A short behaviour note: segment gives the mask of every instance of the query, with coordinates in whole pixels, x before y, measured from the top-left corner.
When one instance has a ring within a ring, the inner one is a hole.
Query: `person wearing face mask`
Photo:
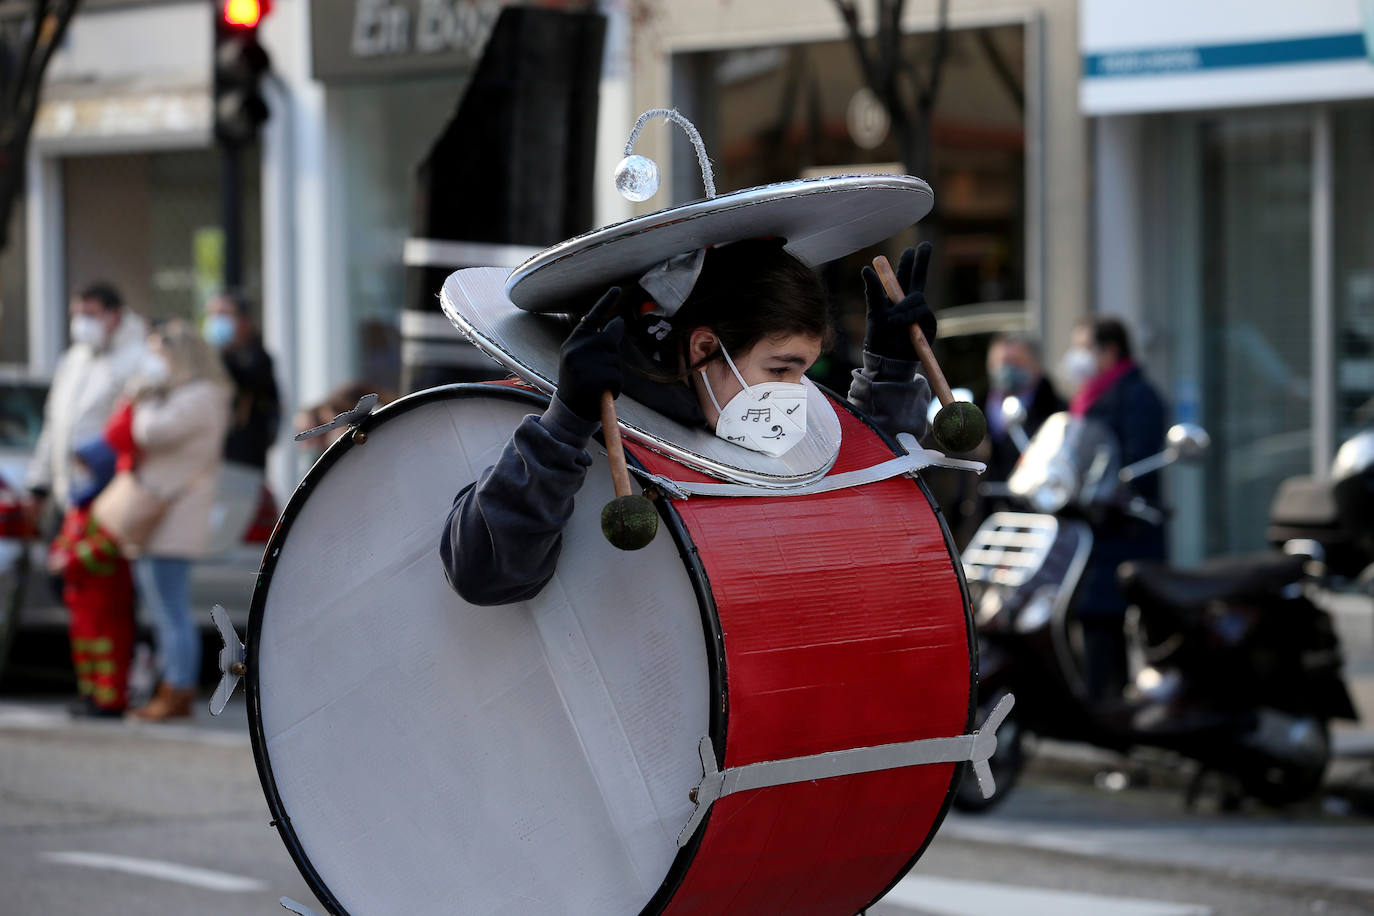
[[[71,494],[84,485],[75,453],[78,445],[98,437],[122,390],[135,372],[145,348],[146,322],[125,305],[118,291],[109,283],[93,282],[79,291],[70,301],[70,345],[58,362],[45,406],[42,428],[26,476],[26,509],[36,517],[49,499],[60,512],[71,507]]]
[[[469,604],[492,605],[523,601],[539,593],[553,576],[561,548],[562,531],[592,459],[586,448],[599,425],[602,391],[627,395],[686,426],[708,429],[725,442],[773,457],[782,456],[805,435],[807,390],[801,380],[831,339],[828,296],[815,273],[787,254],[778,240],[757,240],[708,249],[699,257],[685,301],[669,315],[648,288],[658,286],[648,275],[609,290],[571,331],[562,348],[555,396],[543,416],[529,417],[518,427],[495,464],[459,493],[441,536],[440,553],[449,583]],[[931,249],[928,243],[903,253],[896,275],[907,295],[898,303],[890,302],[870,267],[862,271],[868,307],[863,366],[855,371],[849,398],[888,431],[924,435],[930,392],[910,340],[909,325],[919,324],[929,339],[935,338],[936,320],[923,295]]]
[[[1012,438],[1002,409],[1006,397],[1016,397],[1025,409],[1024,432],[1032,437],[1047,417],[1065,409],[1065,404],[1043,372],[1037,340],[1026,334],[1008,333],[996,336],[990,344],[987,358],[988,392],[981,406],[987,419],[990,454],[983,479],[987,481],[1005,481],[1019,459],[1020,451]]]
[[[275,438],[281,417],[281,408],[272,359],[263,347],[261,338],[252,322],[248,303],[242,297],[226,292],[214,297],[207,303],[203,331],[207,343],[220,353],[235,390],[231,424],[225,441],[224,456],[226,461],[262,472],[265,468],[267,452]]]
[[[1113,433],[1120,448],[1120,460],[1124,466],[1164,450],[1167,412],[1163,400],[1135,361],[1127,328],[1116,318],[1104,317],[1080,323],[1074,330],[1071,347],[1064,357],[1064,373],[1079,384],[1068,406],[1070,414],[1103,423]],[[1095,545],[1080,586],[1077,612],[1084,631],[1085,683],[1092,699],[1118,698],[1128,673],[1123,625],[1127,603],[1117,583],[1116,570],[1122,562],[1138,559],[1163,560],[1166,554],[1163,528],[1120,513],[1112,513],[1094,526]],[[1132,482],[1132,492],[1154,506],[1159,506],[1159,475],[1146,475]]]
[[[134,578],[143,604],[151,613],[162,677],[157,692],[147,704],[130,714],[147,722],[189,717],[200,670],[200,639],[190,614],[189,574],[192,562],[205,551],[230,412],[232,384],[219,357],[189,324],[173,319],[148,337],[148,348],[129,389],[132,410],[121,431],[106,430],[113,446],[141,484],[164,505],[134,560]]]

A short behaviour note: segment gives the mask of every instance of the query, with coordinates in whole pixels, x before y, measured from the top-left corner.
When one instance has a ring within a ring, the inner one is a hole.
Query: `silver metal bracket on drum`
[[[302,904],[288,897],[283,897],[279,899],[280,905],[298,916],[319,916],[319,914]]]
[[[354,427],[370,414],[380,398],[376,393],[369,393],[360,398],[355,406],[349,410],[339,414],[327,423],[304,431],[294,436],[294,441],[299,442],[308,440],[345,426]]]
[[[996,790],[988,760],[997,748],[996,732],[1014,705],[1014,697],[1008,694],[999,701],[979,729],[970,734],[853,749],[752,764],[720,771],[716,767],[716,756],[709,736],[702,738],[699,745],[704,777],[689,794],[696,807],[678,836],[678,847],[688,843],[714,802],[727,795],[742,791],[924,764],[971,762],[983,797],[991,797]]]
[[[244,645],[240,640],[227,612],[223,606],[216,604],[211,611],[211,617],[223,641],[223,646],[218,655],[218,666],[222,676],[210,700],[209,710],[212,716],[221,715],[239,681],[247,671]]]

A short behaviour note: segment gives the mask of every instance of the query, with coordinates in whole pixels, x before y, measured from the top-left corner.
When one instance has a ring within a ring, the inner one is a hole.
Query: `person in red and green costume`
[[[116,461],[115,449],[102,437],[81,444],[74,452],[85,480],[72,492],[72,501],[47,557],[50,570],[63,576],[63,601],[70,612],[69,629],[72,658],[78,681],[79,696],[68,708],[75,717],[122,718],[127,705],[127,685],[134,632],[134,593],[130,567],[114,540],[104,531],[91,514],[90,504],[114,474]]]

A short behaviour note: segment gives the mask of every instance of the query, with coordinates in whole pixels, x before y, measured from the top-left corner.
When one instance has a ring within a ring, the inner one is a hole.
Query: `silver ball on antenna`
[[[660,176],[658,167],[654,161],[644,156],[633,154],[622,159],[615,171],[615,185],[620,194],[630,201],[639,202],[647,200],[655,194],[659,188]]]

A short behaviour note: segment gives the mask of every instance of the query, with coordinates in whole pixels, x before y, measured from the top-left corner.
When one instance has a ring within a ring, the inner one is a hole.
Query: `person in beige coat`
[[[138,452],[135,472],[145,487],[170,501],[134,565],[139,596],[155,621],[155,634],[163,679],[152,700],[131,715],[153,721],[190,716],[200,668],[200,640],[190,614],[189,578],[192,562],[205,552],[225,435],[229,424],[232,387],[219,357],[192,327],[175,319],[150,334],[146,362],[130,388],[133,401],[132,437]]]

